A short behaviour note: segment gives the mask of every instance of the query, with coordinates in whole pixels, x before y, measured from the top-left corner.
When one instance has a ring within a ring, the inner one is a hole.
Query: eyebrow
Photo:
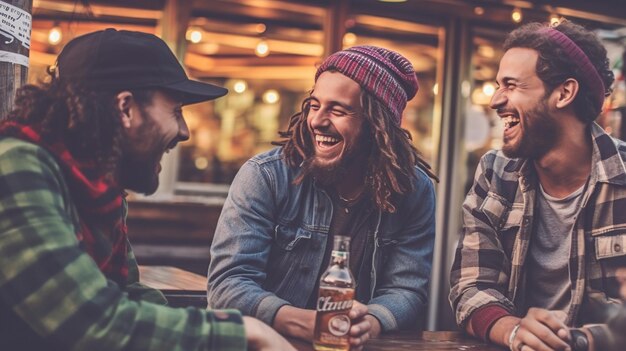
[[[519,80],[519,78],[511,77],[503,77],[501,80],[502,84],[504,84],[512,82],[518,82]],[[499,86],[500,84],[496,78],[496,82]]]
[[[329,103],[332,106],[339,106],[349,111],[354,112],[355,110],[354,108],[349,105],[334,100]],[[313,100],[318,103],[321,101],[311,94],[310,99]]]

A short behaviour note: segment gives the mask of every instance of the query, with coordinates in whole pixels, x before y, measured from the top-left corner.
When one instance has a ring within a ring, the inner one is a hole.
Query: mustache
[[[516,111],[511,109],[499,108],[495,110],[498,115],[507,114],[516,114]]]

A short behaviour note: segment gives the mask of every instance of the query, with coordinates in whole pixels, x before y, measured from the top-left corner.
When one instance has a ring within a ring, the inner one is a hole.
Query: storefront
[[[459,0],[389,1],[364,0],[288,1],[234,0],[89,1],[89,7],[78,1],[35,0],[34,5],[29,81],[46,81],[46,72],[65,43],[78,35],[109,27],[145,31],[160,35],[170,44],[192,77],[227,87],[231,93],[215,102],[184,108],[192,139],[169,154],[163,168],[160,191],[151,198],[135,197],[134,209],[148,209],[137,216],[148,221],[161,213],[185,213],[186,222],[197,221],[193,238],[201,237],[213,227],[229,185],[241,164],[253,155],[271,148],[279,130],[284,130],[291,115],[299,110],[302,100],[312,88],[316,65],[328,54],[345,47],[364,44],[379,45],[398,51],[411,60],[418,75],[421,90],[405,109],[402,126],[411,132],[415,145],[432,165],[441,180],[437,187],[437,236],[431,292],[431,307],[428,320],[428,329],[449,329],[452,324],[447,297],[448,273],[460,226],[460,207],[480,156],[487,150],[499,147],[502,126],[487,104],[495,88],[494,81],[502,51],[500,47],[506,33],[521,23],[556,20],[562,16],[598,30],[619,52],[625,42],[626,11],[619,1],[597,1],[591,6],[585,1],[463,1]],[[161,233],[155,243],[145,242],[147,236],[138,237],[149,249],[137,253],[158,255],[158,248],[175,242],[184,249],[185,239]],[[608,111],[602,124],[617,131],[622,117]],[[623,99],[609,104],[614,110],[624,105]],[[172,233],[177,224],[171,224],[164,227]],[[207,250],[197,251],[200,258]]]

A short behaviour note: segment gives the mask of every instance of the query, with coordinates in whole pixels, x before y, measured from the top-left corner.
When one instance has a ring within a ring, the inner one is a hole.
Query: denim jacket
[[[292,183],[301,170],[287,166],[280,147],[256,156],[243,165],[232,184],[218,223],[212,245],[208,277],[208,303],[211,308],[223,307],[238,308],[243,314],[254,316],[271,325],[278,309],[286,304],[304,309],[313,291],[324,255],[333,211],[332,201],[326,192],[315,185],[314,181],[307,179],[297,186]],[[396,204],[397,210],[394,214],[375,211],[376,218],[367,233],[374,239],[368,245],[373,259],[362,261],[370,262],[370,299],[366,302],[370,313],[376,317],[385,331],[415,327],[420,316],[424,316],[427,300],[427,288],[431,269],[435,227],[435,201],[433,184],[425,173],[415,168],[417,178],[414,192],[400,197]]]

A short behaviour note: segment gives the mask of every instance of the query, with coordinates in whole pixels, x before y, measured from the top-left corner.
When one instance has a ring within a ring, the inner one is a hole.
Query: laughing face
[[[549,151],[557,142],[560,131],[557,121],[552,116],[549,101],[550,96],[547,94],[543,83],[536,73],[536,66],[538,55],[535,50],[524,48],[512,48],[507,51],[502,58],[497,76],[498,89],[491,100],[490,107],[496,109],[505,126],[503,137],[504,144],[502,150],[506,156],[513,158],[522,157],[522,158],[539,159]]]
[[[361,105],[360,101],[361,89],[359,84],[338,72],[326,71],[319,76],[310,98],[310,108],[307,118],[307,123],[313,140],[314,154],[311,164],[311,171],[318,181],[326,184],[335,182],[343,175],[357,167],[359,156],[364,154],[364,120],[361,114]]]
[[[124,153],[121,166],[121,183],[124,188],[147,194],[151,194],[155,192],[159,184],[158,175],[161,170],[160,162],[164,154],[174,148],[178,142],[189,139],[189,131],[183,118],[181,102],[171,95],[161,91],[156,91],[151,102],[143,106],[136,103],[131,108],[132,117],[131,126],[127,131],[125,142],[123,146]]]

